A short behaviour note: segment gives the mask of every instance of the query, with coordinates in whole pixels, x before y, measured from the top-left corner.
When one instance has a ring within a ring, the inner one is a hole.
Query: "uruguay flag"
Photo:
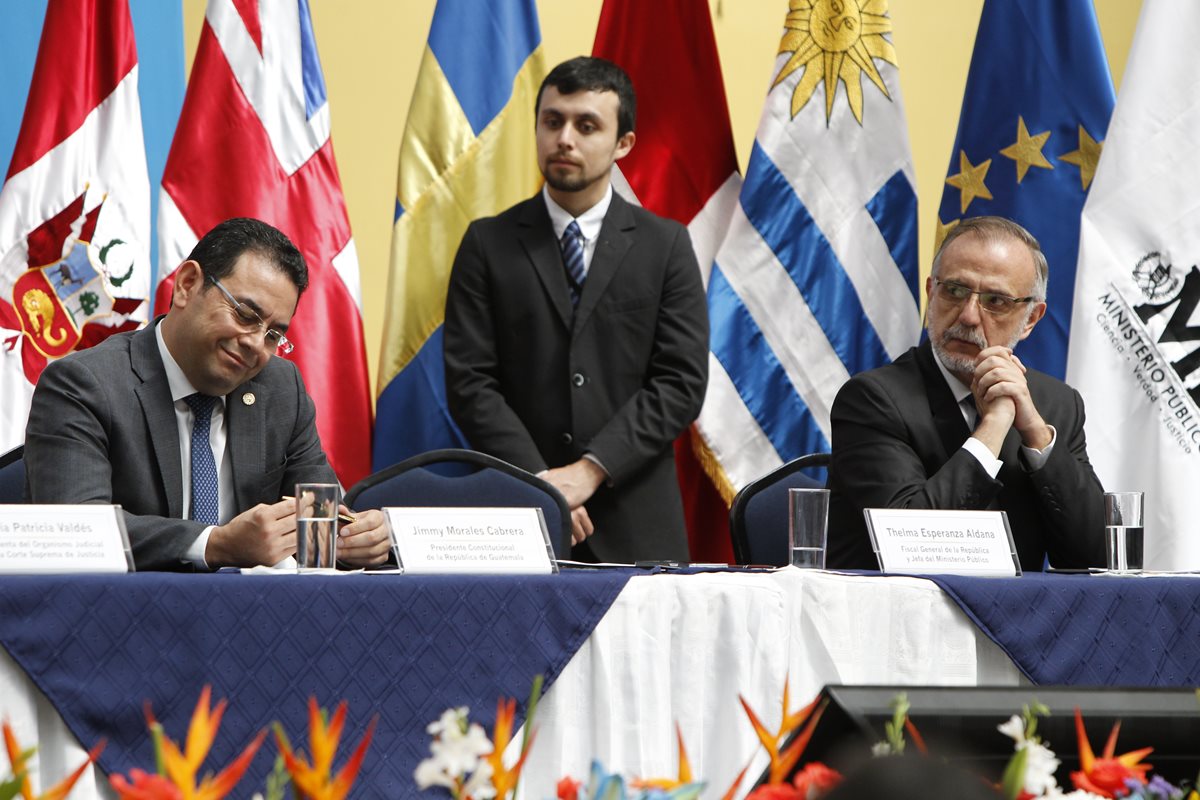
[[[447,286],[453,259],[466,228],[473,219],[494,214],[533,195],[541,185],[534,143],[534,103],[545,70],[535,0],[492,0],[481,14],[481,4],[468,0],[439,0],[436,6],[401,146],[386,318],[379,374],[374,464],[376,470],[428,449],[468,446],[447,412],[442,355],[442,328]]]
[[[698,428],[722,467],[727,495],[790,459],[831,448],[829,414],[836,392],[851,375],[889,362],[917,342],[920,326],[917,291],[917,225],[913,170],[886,0],[839,6],[810,0],[791,0],[773,76],[731,227],[716,257],[708,289],[711,335],[710,382]]]
[[[1050,265],[1047,314],[1017,350],[1024,364],[1062,379],[1065,372],[1082,209],[1095,172],[1115,98],[1108,64],[1091,0],[987,0],[982,12],[946,184],[939,211],[936,245],[962,217],[996,214],[1017,221],[1038,239]]]
[[[160,313],[168,307],[174,271],[202,235],[229,216],[256,217],[280,229],[295,243],[307,262],[310,280],[287,334],[297,347],[289,358],[297,363],[317,409],[317,427],[325,453],[343,485],[352,485],[370,472],[371,413],[369,382],[362,328],[358,262],[330,138],[330,112],[307,0],[210,0],[183,108],[162,181],[159,222],[161,266],[156,298]]]

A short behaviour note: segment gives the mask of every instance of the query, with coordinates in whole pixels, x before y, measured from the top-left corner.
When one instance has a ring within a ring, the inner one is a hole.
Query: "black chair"
[[[755,480],[741,489],[734,498],[730,513],[730,529],[735,560],[739,564],[756,564],[776,566],[785,566],[791,563],[788,536],[788,488],[823,488],[823,484],[800,471],[809,468],[828,467],[830,460],[830,453],[817,453],[800,457]]]
[[[23,458],[24,447],[21,445],[0,456],[0,504],[19,504],[24,502],[25,468]]]
[[[364,478],[345,494],[345,505],[354,510],[397,506],[456,507],[541,507],[556,558],[568,558],[570,554],[571,514],[565,499],[557,489],[547,482],[502,460],[477,451],[458,449],[441,449],[419,454]]]

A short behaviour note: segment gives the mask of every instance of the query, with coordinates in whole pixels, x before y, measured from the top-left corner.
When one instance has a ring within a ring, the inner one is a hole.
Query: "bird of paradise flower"
[[[1081,770],[1071,773],[1071,779],[1076,788],[1110,798],[1116,798],[1118,790],[1123,794],[1126,790],[1125,780],[1131,778],[1143,783],[1153,765],[1140,761],[1154,750],[1151,746],[1115,756],[1116,742],[1121,724],[1119,720],[1115,722],[1101,755],[1098,759],[1094,754],[1085,730],[1080,710],[1075,708],[1076,729]]]
[[[293,750],[281,726],[275,722],[274,735],[299,799],[304,800],[343,800],[348,794],[356,778],[372,738],[378,717],[373,718],[354,752],[335,776],[332,771],[334,758],[346,718],[347,703],[344,699],[338,706],[331,719],[327,721],[315,698],[310,697],[308,704],[309,718],[309,745],[311,753],[311,763],[303,754]]]
[[[11,778],[0,783],[0,797],[14,798],[19,794],[22,800],[63,800],[68,794],[89,765],[93,763],[105,746],[103,739],[88,752],[86,760],[70,774],[40,795],[33,795],[31,780],[29,776],[29,763],[36,752],[36,747],[22,749],[9,722],[5,720],[2,725],[3,738],[11,770]]]
[[[266,734],[265,730],[259,732],[239,756],[216,775],[206,774],[197,786],[196,778],[217,734],[227,703],[224,698],[211,708],[211,686],[204,685],[188,727],[185,743],[182,749],[166,735],[148,703],[144,710],[154,744],[157,769],[155,775],[133,768],[128,778],[117,773],[109,779],[120,800],[219,800],[227,795],[237,784],[255,756]]]

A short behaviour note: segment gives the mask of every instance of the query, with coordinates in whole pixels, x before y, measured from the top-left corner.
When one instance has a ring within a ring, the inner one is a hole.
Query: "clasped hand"
[[[1040,450],[1052,441],[1052,434],[1037,409],[1029,392],[1025,368],[1018,357],[1008,347],[994,346],[982,350],[977,359],[971,387],[980,417],[980,428],[998,433],[1001,441],[1011,426],[1016,428],[1025,446]],[[999,453],[999,442],[992,452]]]
[[[571,511],[572,527],[572,546],[577,545],[593,534],[594,527],[583,504],[591,497],[606,478],[604,470],[597,464],[589,459],[582,458],[571,464],[561,467],[550,469],[542,473],[542,477],[560,491],[566,500]]]

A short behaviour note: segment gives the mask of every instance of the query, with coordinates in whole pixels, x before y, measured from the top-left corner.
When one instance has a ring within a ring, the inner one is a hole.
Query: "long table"
[[[326,706],[344,697],[351,707],[346,739],[353,743],[374,713],[381,718],[355,797],[413,796],[412,771],[429,748],[425,726],[448,706],[469,705],[472,717],[490,726],[499,694],[524,697],[534,672],[553,680],[536,718],[537,740],[526,771],[525,797],[551,798],[558,777],[585,777],[591,758],[641,777],[674,774],[674,722],[680,723],[694,769],[722,792],[758,746],[737,700],[742,694],[768,725],[777,724],[785,679],[796,707],[826,684],[1007,685],[1059,675],[1078,683],[1194,684],[1193,648],[1200,584],[1190,580],[1033,576],[1010,580],[920,579],[784,570],[773,573],[628,576],[601,571],[534,578],[479,578],[137,575],[1,579],[0,591],[0,713],[12,720],[23,743],[38,741],[40,778],[51,781],[83,758],[78,743],[110,738],[101,767],[122,772],[152,763],[140,708],[148,698],[169,734],[181,739],[199,688],[206,681],[231,702],[212,756],[221,766],[263,725],[280,718],[294,740],[302,738],[304,701],[310,691]],[[260,754],[242,788],[260,787],[271,759]],[[103,779],[90,778],[74,797],[104,797]],[[1141,680],[1129,681],[1116,666],[1128,661]],[[760,754],[751,771],[766,766]]]

